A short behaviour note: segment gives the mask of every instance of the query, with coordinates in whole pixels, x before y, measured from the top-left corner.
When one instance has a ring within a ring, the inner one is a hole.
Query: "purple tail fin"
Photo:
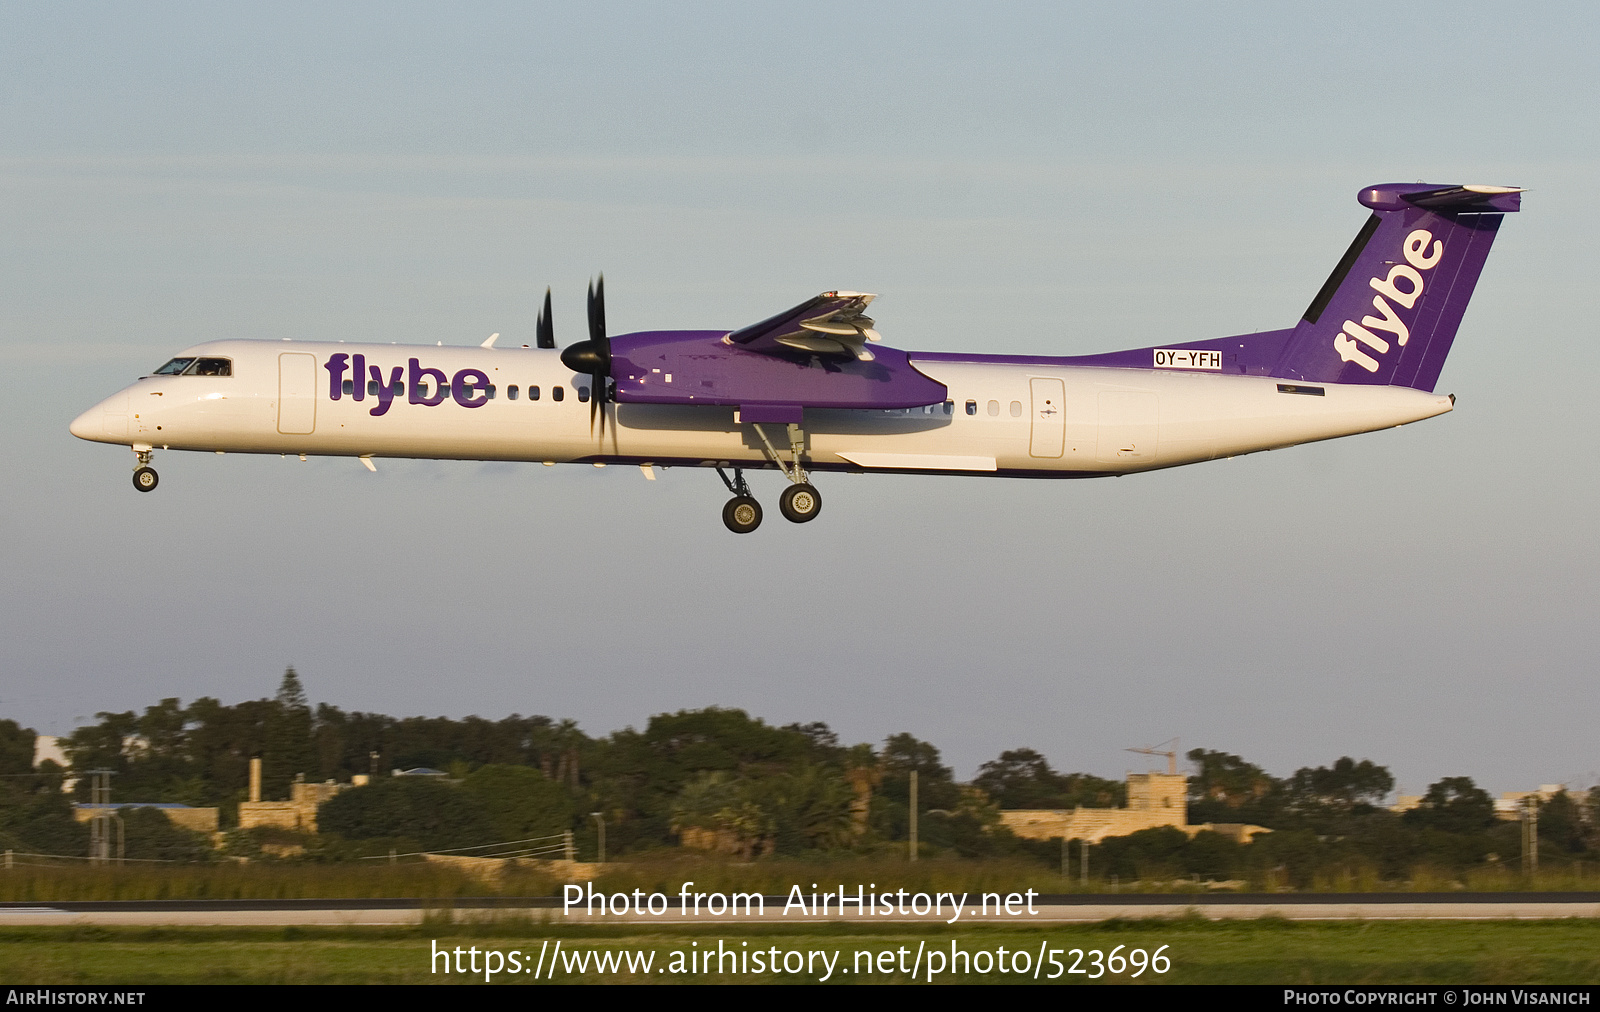
[[[1402,385],[1432,392],[1504,214],[1520,209],[1520,190],[1506,187],[1386,184],[1362,189],[1357,199],[1374,211],[1295,329],[1272,372],[1274,376],[1315,382]]]

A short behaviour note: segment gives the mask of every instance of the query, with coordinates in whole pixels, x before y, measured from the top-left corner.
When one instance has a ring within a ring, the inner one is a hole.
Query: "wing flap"
[[[758,353],[783,353],[786,349],[821,355],[853,357],[860,361],[872,361],[873,357],[865,343],[881,340],[873,321],[864,312],[876,296],[868,293],[833,291],[823,293],[782,313],[728,334],[724,341]]]

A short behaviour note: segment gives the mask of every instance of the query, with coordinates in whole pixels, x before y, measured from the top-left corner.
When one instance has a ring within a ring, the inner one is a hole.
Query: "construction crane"
[[[1168,763],[1168,775],[1177,775],[1176,762],[1179,739],[1175,737],[1155,746],[1133,747],[1124,750],[1147,755],[1163,755],[1167,757]],[[1167,745],[1172,745],[1172,750],[1163,749]]]

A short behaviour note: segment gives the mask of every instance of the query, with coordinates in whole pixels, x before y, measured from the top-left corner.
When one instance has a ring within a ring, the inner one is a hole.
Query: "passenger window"
[[[192,375],[220,377],[231,376],[231,360],[220,358],[199,358],[191,371]]]
[[[367,392],[369,396],[377,396],[379,392],[379,383],[375,380],[369,380],[367,386]]]
[[[998,400],[989,400],[987,406],[987,414],[992,417],[998,417],[1000,409]]]
[[[508,388],[508,400],[514,401],[518,399],[519,389],[517,385],[510,385]]]
[[[531,401],[536,401],[540,399],[540,388],[537,386],[528,386],[528,399]]]
[[[970,416],[975,416],[977,413],[977,401],[970,399],[966,401],[966,414]]]
[[[491,400],[495,398],[496,394],[496,389],[495,385],[491,384],[484,388],[487,392],[487,398]]]
[[[179,375],[196,360],[192,358],[174,358],[156,370],[151,375]]]
[[[585,387],[577,387],[578,398],[580,402],[587,402],[589,399],[589,388]]]
[[[354,385],[354,380],[347,378],[342,381],[342,393],[347,396],[353,395]]]
[[[943,403],[943,412],[947,417],[953,413],[953,401],[948,401]]]
[[[552,388],[552,399],[558,402],[564,400],[564,387],[558,385],[557,387]]]
[[[1012,401],[1010,405],[1010,415],[1015,418],[1021,417],[1022,413],[1022,406],[1020,401]]]

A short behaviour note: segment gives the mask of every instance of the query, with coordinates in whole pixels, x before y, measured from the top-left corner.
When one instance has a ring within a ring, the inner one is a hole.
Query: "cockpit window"
[[[231,360],[224,358],[203,358],[182,357],[172,359],[150,375],[180,375],[222,377],[231,376]]]

